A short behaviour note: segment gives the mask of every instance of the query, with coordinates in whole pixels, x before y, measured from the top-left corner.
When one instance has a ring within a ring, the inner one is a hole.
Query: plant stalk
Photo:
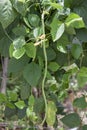
[[[47,74],[47,54],[45,44],[45,40],[43,40],[42,44],[43,50],[45,61],[44,75],[43,77],[42,84],[42,94],[44,99],[45,107],[45,115],[43,120],[41,124],[42,125],[43,125],[46,119],[47,107],[47,102],[45,92],[44,88],[45,90],[45,82]],[[44,18],[45,12],[43,10],[42,17],[42,23],[43,35],[45,35],[45,29]]]

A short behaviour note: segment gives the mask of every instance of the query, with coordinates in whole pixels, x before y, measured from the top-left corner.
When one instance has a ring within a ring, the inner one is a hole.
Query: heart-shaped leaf
[[[61,121],[70,128],[72,128],[80,126],[81,122],[81,120],[78,114],[76,113],[71,113],[67,115],[62,118]]]
[[[33,62],[32,62],[26,66],[24,70],[23,75],[27,82],[32,86],[36,86],[38,83],[39,78],[40,80],[41,74],[41,70],[39,66],[37,66],[39,65]]]
[[[73,44],[71,50],[72,56],[76,59],[78,59],[82,53],[83,49],[82,51],[82,46],[79,44]]]
[[[29,56],[31,58],[35,58],[36,54],[36,48],[33,43],[29,43],[25,45],[25,48],[27,56]]]

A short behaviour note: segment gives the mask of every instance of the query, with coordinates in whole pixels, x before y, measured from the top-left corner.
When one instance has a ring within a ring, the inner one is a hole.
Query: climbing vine
[[[43,41],[43,49],[45,61],[45,66],[44,75],[42,83],[42,91],[44,99],[45,105],[45,116],[43,121],[42,124],[43,125],[46,119],[47,107],[47,103],[44,87],[45,89],[45,82],[47,74],[47,55],[46,50],[45,41]],[[42,22],[43,34],[45,37],[45,29],[44,18],[45,12],[43,10],[42,17]]]
[[[87,82],[87,49],[86,45],[87,41],[87,4],[87,0],[39,0],[0,0],[0,46],[1,64],[0,68],[1,74],[0,103],[3,108],[3,111],[0,116],[2,121],[6,120],[16,120],[20,123],[26,124],[23,126],[28,128],[33,127],[38,129],[37,126],[46,127],[51,127],[58,128],[59,130],[67,128],[67,127],[72,128],[77,127],[83,130],[87,127],[82,119],[81,114],[80,116],[79,111],[84,111],[84,114],[87,106],[86,96],[87,96],[85,87]],[[66,109],[65,102],[68,97],[72,107],[69,113]],[[80,91],[81,89],[82,93],[81,97],[77,97],[76,93]],[[59,115],[61,115],[59,119]]]

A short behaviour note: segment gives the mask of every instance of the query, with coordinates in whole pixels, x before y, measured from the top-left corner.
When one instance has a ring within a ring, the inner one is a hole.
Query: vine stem
[[[46,119],[47,107],[47,103],[44,87],[45,89],[45,82],[47,74],[47,54],[45,44],[45,40],[43,40],[42,44],[43,50],[45,61],[44,74],[42,82],[42,94],[44,99],[45,107],[45,115],[43,120],[41,124],[42,125],[43,125]],[[42,23],[43,35],[45,35],[45,29],[44,18],[45,12],[43,10],[42,17]]]

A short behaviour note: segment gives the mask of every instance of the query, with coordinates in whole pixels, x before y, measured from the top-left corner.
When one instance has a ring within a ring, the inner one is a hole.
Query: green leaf
[[[64,25],[65,24],[57,20],[59,19],[55,18],[57,17],[55,16],[52,21],[51,26],[50,24],[51,28],[51,32],[52,38],[54,42],[58,40],[62,35],[63,34],[65,29]]]
[[[54,72],[58,70],[59,69],[59,65],[55,62],[50,62],[48,66],[49,69]]]
[[[25,26],[24,25],[20,25],[16,27],[12,30],[15,35],[18,36],[26,36],[27,32],[27,30]]]
[[[26,66],[23,72],[23,75],[27,82],[32,86],[36,86],[37,85],[39,80],[41,76],[41,70],[39,66],[37,66],[39,65],[33,62],[32,62]]]
[[[18,59],[22,57],[25,53],[25,48],[22,47],[22,48],[15,50],[14,49],[13,56],[14,58]]]
[[[2,24],[3,28],[7,28],[8,26],[9,25],[13,22],[16,16],[16,13],[14,11],[10,0],[0,0],[0,21]]]
[[[87,14],[86,16],[87,10],[87,0],[80,0],[79,2],[79,0],[75,2],[72,3],[78,4],[80,5],[75,7],[74,6],[73,11],[83,18],[83,19],[87,26]],[[76,0],[74,0],[74,1],[75,1]]]
[[[18,49],[25,45],[25,38],[22,36],[21,36],[17,38],[13,41],[14,48],[17,49]]]
[[[9,118],[8,119],[17,114],[17,113],[16,109],[11,108],[7,107],[5,109],[5,117]]]
[[[85,86],[87,82],[87,77],[82,77],[78,76],[77,78],[78,84],[79,87],[83,88],[83,86]]]
[[[47,57],[48,61],[51,61],[55,59],[56,57],[56,53],[53,48],[49,47],[46,49],[47,53]],[[44,61],[44,55],[42,49],[43,48],[37,48],[37,56],[40,56]]]
[[[29,108],[27,108],[26,111],[27,117],[29,117],[31,113],[31,112]]]
[[[82,69],[81,67],[77,74],[78,85],[81,87],[84,87],[82,86],[86,85],[87,79],[87,73],[86,75],[87,71],[87,68],[86,67],[82,67]]]
[[[18,109],[17,111],[17,115],[19,120],[25,118],[26,114],[26,107],[22,109]]]
[[[63,65],[67,64],[67,54],[66,53],[62,53],[58,51],[56,54],[57,54],[56,58],[56,62],[61,66],[65,66]]]
[[[9,60],[8,69],[8,73],[16,73],[20,71],[23,71],[24,67],[25,67],[29,60],[29,58],[25,56],[24,56],[19,59],[18,60],[14,58],[12,58]]]
[[[31,29],[32,29],[31,25],[29,23],[27,18],[25,16],[23,19],[25,24]]]
[[[84,109],[87,108],[87,103],[85,99],[85,97],[79,97],[81,98],[76,98],[73,103],[74,106],[78,108]]]
[[[73,0],[64,0],[64,6],[66,7],[70,7],[73,2]]]
[[[57,111],[55,103],[53,101],[49,101],[47,105],[47,110],[46,117],[46,121],[49,126],[53,126],[55,122],[56,118],[56,111]]]
[[[43,34],[42,27],[38,27],[34,29],[33,32],[34,37],[37,38],[42,34]]]
[[[28,104],[30,107],[34,106],[35,100],[34,96],[32,94],[29,98]]]
[[[6,102],[6,107],[8,107],[12,109],[15,109],[15,105],[14,104],[10,102]]]
[[[84,22],[83,21],[82,16],[81,18],[78,14],[72,13],[71,13],[67,18],[65,22],[66,26],[68,27],[72,26],[70,27],[77,28],[84,28],[85,26]]]
[[[8,96],[10,101],[16,101],[18,97],[17,93],[16,92],[8,91]]]
[[[47,50],[47,57],[48,61],[54,60],[56,57],[56,52],[54,51],[55,50],[50,47],[48,47]]]
[[[28,98],[30,94],[29,89],[30,91],[30,86],[28,85],[22,85],[20,92],[21,98],[23,100],[28,99]]]
[[[13,2],[13,6],[17,11],[18,12],[22,15],[25,16],[26,11],[26,7],[25,0],[14,0]]]
[[[62,43],[58,44],[57,43],[57,48],[60,52],[65,53],[67,53],[66,48],[66,47],[62,45]]]
[[[32,42],[30,43],[29,43],[25,45],[25,49],[27,56],[29,56],[31,58],[35,58],[36,54],[36,48]]]
[[[62,52],[63,53],[67,53],[66,46],[70,43],[68,39],[68,36],[65,34],[63,34],[59,40],[57,42],[57,47],[58,51]]]
[[[81,45],[79,44],[72,44],[71,52],[72,56],[76,59],[78,59],[82,53],[83,50]]]
[[[87,29],[78,29],[80,30],[76,30],[76,35],[78,39],[82,42],[87,42]]]
[[[22,109],[26,106],[24,101],[21,100],[15,103],[15,105],[20,109]]]
[[[39,25],[40,21],[40,19],[38,15],[34,14],[28,14],[28,20],[31,25],[31,26],[36,27]]]
[[[87,73],[86,75],[87,71],[87,68],[86,67],[82,67],[78,72],[78,76],[82,77],[86,77],[87,79]]]
[[[9,49],[11,42],[8,38],[9,37],[4,36],[0,41],[0,52],[2,56],[7,57],[9,56]]]
[[[38,56],[38,62],[40,67],[43,68],[44,66],[44,62],[42,57],[40,56]]]
[[[37,118],[36,113],[35,115],[35,111],[34,113],[30,108],[27,108],[26,111],[27,117],[31,120],[29,121],[36,122]]]
[[[7,98],[5,94],[0,93],[0,103],[2,103],[7,102]]]
[[[25,3],[26,0],[17,0],[20,2]]]
[[[44,99],[41,97],[37,98],[35,98],[34,106],[34,110],[36,114],[41,113],[43,113],[45,107],[44,103]]]
[[[75,30],[76,32],[75,28],[74,28],[70,26],[68,28],[66,25],[66,32],[71,35],[75,35],[76,34]]]
[[[56,9],[62,9],[64,7],[59,4],[58,3],[54,3],[50,2],[50,5]]]
[[[64,124],[70,128],[72,128],[80,126],[81,122],[81,120],[78,114],[76,113],[71,113],[67,115],[62,118],[61,120]]]
[[[77,0],[64,0],[64,6],[72,8],[77,7],[75,8],[81,7],[81,6],[84,1],[85,0],[79,0],[81,1]]]
[[[34,115],[31,114],[33,114],[32,110],[28,107],[26,110],[27,117],[31,118],[29,117]]]
[[[74,63],[72,64],[71,65],[62,67],[62,69],[63,69],[67,72],[74,71],[75,69],[75,72],[79,70],[78,66]]]

